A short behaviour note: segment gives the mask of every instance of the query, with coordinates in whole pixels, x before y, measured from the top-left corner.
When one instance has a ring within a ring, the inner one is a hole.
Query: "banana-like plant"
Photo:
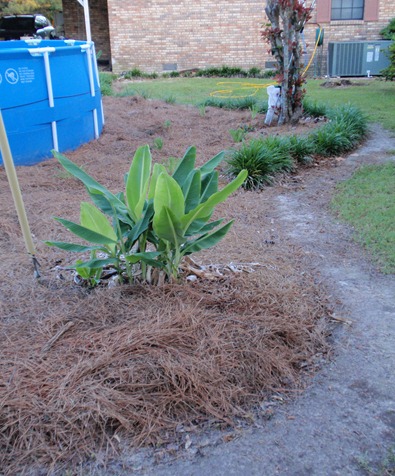
[[[92,285],[97,284],[104,267],[114,267],[121,279],[133,280],[137,264],[144,280],[147,278],[147,270],[149,266],[162,269],[169,279],[177,279],[179,275],[179,266],[183,256],[214,246],[226,235],[233,221],[221,226],[223,219],[209,222],[216,205],[222,202],[246,180],[247,172],[243,171],[230,183],[218,191],[218,172],[214,169],[223,159],[224,153],[218,154],[199,168],[195,168],[196,150],[193,146],[189,148],[171,177],[163,165],[157,163],[152,167],[150,148],[146,145],[137,149],[125,180],[125,192],[115,195],[96,181],[83,170],[60,153],[53,151],[54,155],[65,169],[84,184],[93,203],[81,202],[80,224],[61,218],[55,218],[70,231],[90,244],[89,245],[52,241],[45,242],[50,246],[55,246],[67,251],[80,252],[90,252],[91,259],[84,262],[78,260],[73,268]]]

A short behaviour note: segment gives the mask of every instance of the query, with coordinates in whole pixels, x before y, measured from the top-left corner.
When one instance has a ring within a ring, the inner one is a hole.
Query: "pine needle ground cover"
[[[41,281],[35,281],[23,243],[4,171],[0,170],[0,317],[0,429],[0,469],[7,475],[37,471],[50,472],[53,468],[72,471],[74,466],[103,454],[116,458],[120,449],[141,445],[165,447],[178,437],[177,426],[189,421],[198,428],[202,425],[233,425],[246,416],[247,421],[274,392],[292,395],[303,388],[307,376],[326,350],[328,311],[326,296],[304,264],[306,255],[283,240],[271,245],[270,198],[265,194],[239,190],[219,206],[218,217],[236,221],[220,245],[200,253],[196,259],[201,264],[253,263],[253,272],[158,287],[136,285],[89,290],[74,283],[67,268],[76,260],[69,252],[45,246],[44,240],[68,240],[68,232],[52,219],[56,215],[78,221],[79,203],[87,197],[84,186],[64,171],[55,159],[34,166],[18,168],[18,175],[41,266]],[[104,98],[106,128],[99,140],[84,145],[68,157],[114,193],[124,187],[124,173],[136,148],[160,135],[165,139],[162,150],[152,148],[154,163],[167,163],[169,157],[181,157],[189,145],[196,144],[200,165],[220,151],[234,145],[228,129],[237,129],[241,124],[260,125],[261,117],[252,118],[249,111],[224,111],[211,107],[203,117],[196,108],[137,98]]]

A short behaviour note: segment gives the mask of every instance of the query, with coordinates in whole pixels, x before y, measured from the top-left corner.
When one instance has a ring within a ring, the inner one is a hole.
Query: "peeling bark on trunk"
[[[270,44],[272,52],[276,59],[278,64],[279,74],[279,84],[281,87],[281,100],[278,124],[290,123],[297,123],[301,116],[302,112],[302,100],[304,93],[303,85],[300,38],[300,33],[306,22],[310,17],[311,9],[304,7],[304,0],[267,0],[265,11],[270,21],[271,25],[262,34]]]

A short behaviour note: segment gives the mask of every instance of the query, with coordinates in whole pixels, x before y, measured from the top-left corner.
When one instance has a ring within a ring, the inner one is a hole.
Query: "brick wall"
[[[96,44],[97,51],[102,50],[102,59],[111,59],[113,71],[117,73],[135,68],[148,72],[158,72],[175,69],[179,71],[197,68],[226,65],[247,68],[254,66],[263,68],[266,62],[273,59],[268,53],[268,46],[261,38],[261,25],[267,21],[264,11],[266,0],[177,0],[135,0],[131,1],[119,0],[90,0],[92,37]],[[326,50],[328,43],[333,41],[370,40],[380,39],[379,31],[395,16],[394,0],[365,0],[367,7],[365,11],[375,20],[347,21],[330,21],[330,0],[317,0],[317,7],[312,18],[305,28],[305,37],[309,56],[313,50],[317,25],[317,11],[326,11],[327,19],[318,18],[325,32],[323,50],[318,50],[317,58],[322,52],[322,66],[320,72],[325,75],[326,67]],[[83,9],[76,0],[63,0],[66,36],[81,39],[85,37]],[[314,73],[315,62],[309,70]]]
[[[247,68],[254,66],[264,66],[266,47],[260,36],[261,25],[265,21],[264,4],[261,0],[246,0],[242,1],[230,0],[183,0],[179,1],[159,0],[135,0],[129,3],[122,0],[108,0],[111,45],[113,70],[117,72],[137,67],[147,72],[160,71],[175,65],[179,71],[194,68],[201,68],[217,65],[235,65]]]
[[[110,61],[111,54],[109,34],[108,15],[107,0],[89,0],[92,39],[95,43],[96,52],[101,51],[100,59],[106,61]],[[86,40],[84,13],[83,7],[75,0],[63,0],[63,12],[65,36],[68,38],[73,38],[79,40]]]

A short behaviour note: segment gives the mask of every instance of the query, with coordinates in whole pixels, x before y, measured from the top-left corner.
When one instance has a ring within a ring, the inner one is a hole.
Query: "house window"
[[[331,13],[331,20],[362,20],[364,16],[364,0],[332,0]]]

